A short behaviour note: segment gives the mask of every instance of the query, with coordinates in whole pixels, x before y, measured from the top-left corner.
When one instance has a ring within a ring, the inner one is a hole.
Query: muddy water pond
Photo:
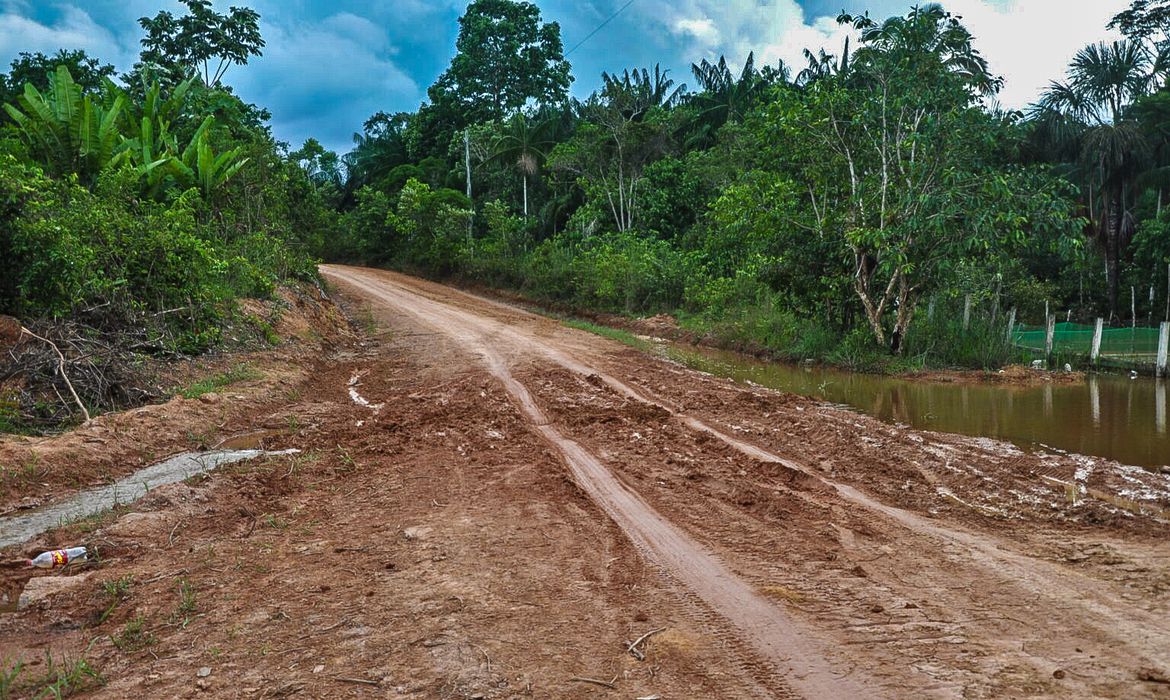
[[[923,429],[1010,441],[1024,449],[1076,453],[1113,459],[1125,464],[1153,468],[1170,465],[1170,436],[1167,414],[1170,391],[1167,381],[1111,375],[1090,375],[1084,383],[1065,385],[1016,386],[989,384],[934,383],[847,372],[827,368],[760,361],[735,353],[668,345],[660,349],[666,356],[689,367],[716,375],[845,405],[885,421]]]

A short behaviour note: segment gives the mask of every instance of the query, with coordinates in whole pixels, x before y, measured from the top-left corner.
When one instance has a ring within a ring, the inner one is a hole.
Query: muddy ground
[[[715,379],[504,305],[391,273],[330,266],[323,271],[355,325],[346,329],[327,308],[303,312],[297,342],[249,359],[258,376],[224,388],[209,400],[182,400],[113,416],[64,437],[0,442],[0,461],[35,465],[19,473],[28,489],[3,492],[0,511],[63,497],[68,489],[120,476],[165,454],[249,433],[242,441],[301,453],[257,459],[154,491],[139,502],[65,526],[4,554],[15,557],[59,545],[88,544],[101,561],[28,583],[19,612],[0,616],[0,696],[24,697],[57,682],[103,697],[735,698],[776,697],[1113,698],[1170,697],[1170,549],[1167,545],[1170,477],[1091,458],[1025,454],[1007,444],[895,427],[824,403]],[[3,680],[19,661],[25,666],[13,682]]]

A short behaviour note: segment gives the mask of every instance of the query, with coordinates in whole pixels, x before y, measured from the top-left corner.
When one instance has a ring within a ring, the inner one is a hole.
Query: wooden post
[[[969,330],[971,310],[971,298],[970,294],[966,294],[964,300],[963,330],[965,331]]]
[[[1131,285],[1131,328],[1136,329],[1136,287]]]
[[[1154,311],[1156,298],[1155,291],[1155,286],[1151,284],[1149,292],[1149,304],[1148,325],[1152,327],[1152,319]]]
[[[1094,332],[1092,340],[1090,355],[1091,365],[1097,366],[1099,359],[1101,345],[1103,334],[1103,330],[1104,318],[1097,318],[1095,324]]]
[[[464,134],[465,158],[466,180],[466,194],[469,201],[472,201],[472,178],[471,169],[470,146],[469,129],[465,127]],[[470,246],[473,241],[473,233],[474,217],[468,222],[468,240]]]
[[[1054,342],[1054,337],[1056,317],[1053,313],[1047,317],[1046,324],[1046,331],[1045,352],[1047,364],[1051,367]]]
[[[1170,349],[1170,322],[1162,322],[1160,327],[1158,351],[1156,365],[1156,373],[1158,377],[1167,377],[1168,352]]]
[[[1013,306],[1009,313],[1006,335],[1006,340],[1010,347],[1014,340],[1014,328],[1016,320],[1016,310]]]

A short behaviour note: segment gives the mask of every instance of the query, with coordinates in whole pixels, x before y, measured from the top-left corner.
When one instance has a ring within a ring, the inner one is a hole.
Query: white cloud
[[[1130,4],[1128,0],[942,0],[947,9],[960,16],[976,38],[976,46],[989,61],[994,72],[1005,77],[1005,87],[999,99],[1006,106],[1019,109],[1034,101],[1049,81],[1062,77],[1073,54],[1088,43],[1118,36],[1104,27],[1111,18]],[[796,0],[652,0],[636,4],[638,20],[680,40],[682,55],[692,60],[713,59],[724,53],[732,64],[741,65],[751,50],[755,52],[757,65],[772,64],[781,59],[797,71],[806,65],[802,49],[839,54],[845,38],[852,34],[851,29],[837,24],[834,17],[808,17]]]
[[[1096,0],[1072,3],[1067,0],[1011,0],[992,3],[987,0],[948,0],[945,4],[950,11],[962,17],[963,22],[975,37],[975,45],[988,60],[992,71],[1005,77],[1005,85],[999,96],[1000,101],[1008,108],[1021,108],[1033,103],[1051,80],[1063,79],[1069,62],[1075,53],[1089,43],[1120,38],[1119,34],[1105,29],[1111,18],[1131,5],[1129,0]]]
[[[711,45],[718,45],[720,38],[720,32],[710,18],[705,17],[696,19],[681,19],[676,22],[674,28],[677,33],[692,37],[696,40]]]
[[[86,11],[71,5],[64,5],[56,21],[50,24],[43,24],[13,11],[7,11],[0,15],[0,70],[6,69],[9,62],[21,52],[36,52],[53,53],[60,49],[84,49],[89,55],[125,68],[127,57],[132,62],[137,47],[127,47],[110,31],[96,22]],[[5,9],[18,10],[19,5],[10,5]]]
[[[695,61],[704,58],[713,60],[724,54],[730,63],[740,66],[750,52],[755,52],[757,65],[774,64],[781,59],[796,69],[803,67],[802,50],[807,47],[816,50],[823,46],[830,52],[839,51],[841,42],[848,31],[829,18],[818,18],[810,24],[801,6],[794,0],[773,0],[766,2],[747,0],[656,0],[637,4],[639,21],[652,25],[658,24],[680,42],[683,55]]]

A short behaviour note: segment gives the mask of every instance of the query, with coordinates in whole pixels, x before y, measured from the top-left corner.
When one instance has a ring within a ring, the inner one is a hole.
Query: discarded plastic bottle
[[[66,549],[44,552],[29,562],[32,567],[47,569],[58,568],[64,567],[75,562],[87,561],[88,553],[86,547],[76,547]]]

